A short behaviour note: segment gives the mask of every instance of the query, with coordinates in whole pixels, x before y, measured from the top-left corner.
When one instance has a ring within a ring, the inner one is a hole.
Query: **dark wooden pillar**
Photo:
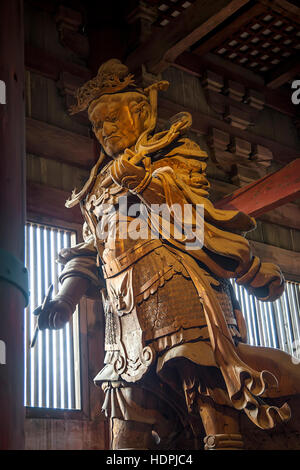
[[[0,449],[22,449],[24,444],[24,407],[23,403],[24,385],[24,365],[23,314],[26,301],[22,290],[26,276],[23,266],[24,262],[24,249],[25,187],[24,180],[25,152],[24,131],[25,127],[24,94],[24,57],[23,0],[8,0],[0,2],[0,79],[6,84],[6,104],[0,103],[0,250],[1,261],[0,276],[0,339],[1,343],[0,378]]]

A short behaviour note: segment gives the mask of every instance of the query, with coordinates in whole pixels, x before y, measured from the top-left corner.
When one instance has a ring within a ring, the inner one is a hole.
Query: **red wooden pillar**
[[[0,416],[0,449],[22,449],[24,445],[24,378],[23,314],[26,301],[22,291],[26,274],[23,267],[24,263],[25,174],[25,139],[24,82],[24,56],[23,1],[19,0],[0,1],[0,78],[6,85],[6,103],[3,103],[3,92],[0,101],[0,255],[1,259],[0,276]]]

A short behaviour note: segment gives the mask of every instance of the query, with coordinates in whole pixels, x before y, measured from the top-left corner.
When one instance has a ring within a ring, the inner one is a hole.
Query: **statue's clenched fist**
[[[48,302],[46,308],[42,309],[42,305],[33,311],[34,315],[38,315],[38,326],[39,330],[50,329],[58,329],[63,328],[65,324],[69,321],[74,311],[69,303],[63,300],[55,300],[55,299]]]
[[[111,176],[115,183],[130,190],[134,190],[138,186],[145,176],[145,170],[144,168],[133,163],[135,154],[128,149],[117,159],[113,163],[110,169]]]
[[[81,298],[87,291],[90,284],[90,280],[75,276],[70,276],[64,280],[58,293],[52,300],[51,297],[53,289],[53,284],[48,289],[47,294],[42,305],[36,308],[33,313],[34,315],[38,316],[36,330],[30,346],[33,347],[37,338],[38,331],[46,329],[58,329],[63,328],[65,324],[69,321],[76,308],[76,306],[79,302]]]

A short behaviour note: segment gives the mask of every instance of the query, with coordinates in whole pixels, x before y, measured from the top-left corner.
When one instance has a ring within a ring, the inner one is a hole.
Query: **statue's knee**
[[[110,422],[111,432],[111,450],[128,450],[132,449],[143,450],[147,450],[153,448],[154,443],[154,439],[152,433],[152,425],[144,423],[133,421],[127,421],[114,418]]]

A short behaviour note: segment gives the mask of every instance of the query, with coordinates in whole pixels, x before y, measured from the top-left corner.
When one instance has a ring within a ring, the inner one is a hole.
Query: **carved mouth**
[[[116,135],[111,135],[113,136],[109,136],[104,139],[104,141],[106,144],[109,140],[114,139],[120,139],[120,136]]]

